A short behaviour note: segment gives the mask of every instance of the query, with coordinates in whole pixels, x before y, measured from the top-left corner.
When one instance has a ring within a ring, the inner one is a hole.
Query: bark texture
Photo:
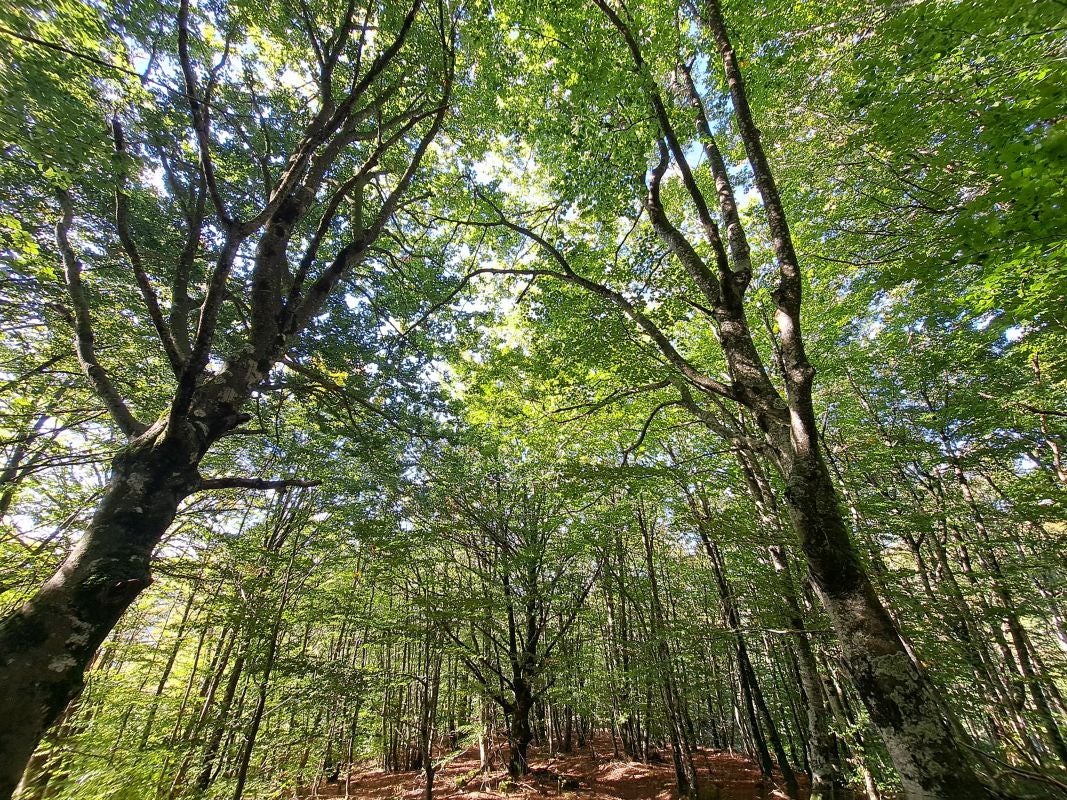
[[[170,434],[158,424],[136,439],[114,460],[110,485],[83,539],[56,573],[31,600],[0,623],[0,719],[6,720],[0,735],[0,798],[10,798],[39,739],[83,688],[83,673],[93,655],[130,603],[150,584],[150,562],[154,548],[173,519],[181,500],[197,487],[197,468],[204,441],[191,429]]]

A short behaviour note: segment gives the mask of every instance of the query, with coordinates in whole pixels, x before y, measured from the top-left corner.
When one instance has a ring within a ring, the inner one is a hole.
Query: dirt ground
[[[509,778],[504,767],[507,751],[501,747],[494,762],[500,767],[486,774],[480,773],[477,747],[470,748],[440,767],[434,782],[433,797],[437,800],[496,800],[500,798],[568,797],[577,800],[670,800],[675,797],[674,771],[668,753],[659,762],[646,764],[615,760],[609,742],[598,742],[591,746],[550,758],[532,746],[530,752],[531,773],[519,782]],[[702,797],[706,800],[788,800],[779,779],[774,787],[762,781],[756,764],[742,755],[702,749],[695,757]],[[379,769],[368,768],[355,771],[349,776],[348,797],[363,800],[419,800],[425,783],[421,773],[386,773]],[[309,793],[306,797],[345,797],[345,787],[343,779],[321,786],[315,795]]]

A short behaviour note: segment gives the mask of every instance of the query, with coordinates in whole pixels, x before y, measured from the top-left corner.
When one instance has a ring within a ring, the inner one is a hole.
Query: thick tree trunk
[[[878,599],[850,541],[826,465],[817,451],[810,451],[805,459],[795,459],[786,471],[788,511],[801,540],[813,581],[834,625],[851,678],[882,737],[899,773],[906,798],[941,798],[945,800],[978,800],[991,796],[961,752],[926,681],[909,656],[889,614]]]
[[[93,655],[128,606],[150,583],[151,554],[175,515],[180,501],[198,486],[197,466],[202,450],[180,436],[168,435],[159,423],[128,446],[114,459],[109,487],[83,538],[61,567],[33,598],[0,623],[0,719],[5,720],[0,735],[0,800],[8,800],[16,788],[24,768],[42,736],[83,688],[83,674]]]
[[[509,756],[508,772],[513,777],[521,777],[529,773],[528,748],[533,738],[533,734],[530,722],[530,715],[534,702],[531,688],[525,680],[517,677],[514,681],[515,702],[508,710],[510,718],[509,747],[510,751]]]
[[[928,800],[976,799],[990,797],[941,713],[924,676],[909,655],[890,616],[878,598],[847,531],[832,481],[819,447],[819,428],[811,399],[815,371],[807,357],[802,335],[801,313],[803,281],[784,206],[750,106],[738,56],[730,40],[719,0],[706,0],[693,4],[718,51],[733,107],[733,114],[766,215],[772,248],[776,258],[778,283],[774,291],[778,370],[786,387],[786,403],[771,381],[745,319],[744,294],[750,275],[744,263],[734,263],[735,273],[723,264],[714,311],[721,345],[729,367],[734,398],[754,412],[784,478],[789,514],[809,564],[810,572],[835,627],[852,678],[899,771],[906,796]]]

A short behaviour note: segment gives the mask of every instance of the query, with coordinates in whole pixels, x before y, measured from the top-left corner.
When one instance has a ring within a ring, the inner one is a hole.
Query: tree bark
[[[25,766],[45,730],[54,723],[68,704],[83,690],[83,674],[91,658],[124,611],[150,583],[150,562],[153,550],[172,521],[182,499],[197,487],[197,465],[203,451],[197,437],[187,435],[168,435],[158,422],[114,459],[109,487],[82,540],[56,573],[33,598],[0,623],[0,719],[6,720],[0,735],[0,799],[9,800]]]
[[[908,655],[893,622],[877,596],[851,544],[827,469],[817,451],[802,459],[797,459],[787,473],[786,500],[789,514],[801,540],[815,587],[834,625],[851,678],[884,742],[900,775],[906,798],[943,798],[947,800],[974,800],[991,796],[963,754],[940,710],[925,679]]]
[[[830,728],[824,690],[805,625],[785,549],[778,544],[768,547],[768,554],[778,579],[788,621],[796,635],[797,667],[803,691],[805,711],[807,716],[809,763],[811,778],[811,800],[831,800],[845,795],[846,787],[838,765],[834,737]],[[780,533],[782,529],[780,508],[758,456],[737,440],[737,459],[749,491],[761,520],[768,530]]]
[[[513,681],[515,701],[506,709],[509,719],[509,757],[508,772],[513,777],[521,777],[529,773],[528,748],[533,738],[533,734],[530,722],[530,713],[534,703],[532,689],[527,680],[517,676]]]

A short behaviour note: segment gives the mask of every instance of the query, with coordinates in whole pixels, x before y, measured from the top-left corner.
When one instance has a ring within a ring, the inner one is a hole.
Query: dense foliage
[[[371,759],[388,771],[420,771],[428,799],[437,769],[476,746],[484,768],[527,774],[532,755],[604,742],[619,759],[671,759],[680,795],[696,797],[709,777],[693,767],[698,748],[742,750],[790,797],[1055,797],[1067,792],[1067,171],[1067,77],[1062,3],[934,0],[856,4],[771,0],[512,2],[22,0],[0,9],[0,710],[0,798],[305,797]]]

